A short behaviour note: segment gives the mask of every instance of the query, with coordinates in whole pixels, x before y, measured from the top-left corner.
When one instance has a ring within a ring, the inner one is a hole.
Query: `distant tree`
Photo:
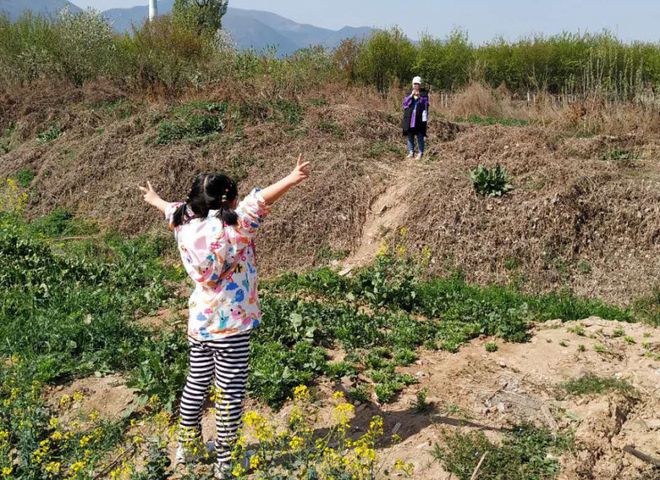
[[[182,24],[187,28],[199,35],[215,35],[221,29],[222,23],[222,18],[226,12],[228,7],[228,0],[175,0],[173,7],[173,16],[176,22]]]

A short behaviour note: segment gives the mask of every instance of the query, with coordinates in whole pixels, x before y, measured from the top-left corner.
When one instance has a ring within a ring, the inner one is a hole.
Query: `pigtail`
[[[183,203],[174,210],[172,217],[172,223],[174,227],[178,227],[184,223],[187,206],[187,203]]]
[[[217,216],[222,219],[223,223],[226,225],[233,226],[238,224],[238,215],[235,210],[224,206],[219,209]]]

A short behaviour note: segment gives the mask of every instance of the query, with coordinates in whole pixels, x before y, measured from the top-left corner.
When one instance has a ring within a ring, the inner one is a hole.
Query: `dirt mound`
[[[255,185],[264,185],[287,173],[300,151],[314,162],[315,176],[276,207],[260,239],[261,266],[265,274],[323,264],[338,251],[366,258],[373,253],[371,228],[386,223],[376,237],[388,239],[397,226],[407,226],[409,249],[430,246],[436,273],[460,267],[473,282],[516,281],[533,290],[547,290],[569,285],[580,293],[623,303],[649,292],[660,280],[660,169],[658,140],[638,136],[584,139],[561,139],[556,133],[533,127],[459,126],[433,118],[426,162],[404,177],[403,149],[398,110],[368,93],[347,91],[320,98],[281,99],[251,98],[238,105],[238,111],[262,113],[242,119],[238,113],[227,119],[227,130],[207,142],[186,141],[158,146],[155,141],[159,123],[171,115],[168,105],[127,98],[113,86],[90,85],[81,90],[68,87],[25,90],[0,97],[3,127],[14,121],[22,142],[16,149],[0,157],[0,165],[9,175],[27,167],[35,171],[29,215],[37,216],[60,206],[94,219],[103,226],[134,234],[156,228],[164,232],[160,215],[144,206],[135,184],[150,179],[165,199],[183,199],[195,174],[200,171],[223,170],[242,179],[242,194]],[[501,164],[507,169],[516,188],[500,200],[476,197],[468,176],[470,168],[480,164]],[[35,136],[55,124],[62,134],[50,142],[38,142]],[[205,100],[234,102],[225,92],[209,92]],[[625,165],[616,159],[629,150],[635,154]],[[391,205],[374,213],[380,199]],[[392,217],[381,223],[381,215]]]

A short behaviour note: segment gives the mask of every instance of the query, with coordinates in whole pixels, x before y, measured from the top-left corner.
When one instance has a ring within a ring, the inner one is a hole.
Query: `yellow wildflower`
[[[91,436],[89,435],[85,435],[79,439],[79,445],[81,448],[85,448],[91,440]]]
[[[351,403],[344,402],[336,406],[333,411],[333,415],[336,421],[338,422],[341,429],[346,429],[348,426],[350,420],[350,416],[354,413],[355,408]]]
[[[406,255],[407,251],[407,250],[404,246],[400,245],[398,245],[396,249],[396,252],[398,256],[402,257]]]
[[[2,475],[6,477],[7,477],[12,474],[13,470],[12,466],[2,467]]]
[[[257,456],[256,454],[249,458],[251,459],[250,460],[249,465],[250,465],[250,469],[255,470],[259,468],[261,464],[261,459],[258,454]]]
[[[55,428],[58,426],[59,422],[59,420],[55,417],[53,417],[49,419],[49,425],[51,428]]]
[[[294,435],[289,442],[289,445],[292,450],[297,450],[301,447],[302,447],[304,443],[304,439],[300,436]]]
[[[52,433],[50,437],[53,441],[59,441],[63,439],[63,437],[62,432],[58,431],[56,431]]]
[[[97,410],[93,410],[89,415],[89,420],[93,422],[94,422],[98,419],[100,414],[99,413]]]
[[[73,395],[73,401],[77,403],[77,402],[81,402],[84,398],[84,394],[83,393],[79,391],[75,391]]]
[[[411,463],[407,463],[400,459],[397,459],[394,465],[394,470],[397,471],[401,472],[407,476],[411,476],[414,470],[414,465]]]
[[[382,257],[387,255],[389,250],[387,244],[384,242],[382,242],[379,247],[376,254],[378,257]]]
[[[85,462],[81,461],[77,461],[71,465],[69,469],[69,473],[73,476],[74,476],[85,467]]]
[[[310,393],[308,387],[305,385],[300,385],[294,388],[294,400],[299,401],[308,401],[310,398]]]
[[[232,472],[232,475],[235,477],[239,477],[243,476],[246,471],[241,464],[237,464],[234,468]]]
[[[59,402],[61,407],[65,407],[69,405],[71,401],[71,397],[67,394],[64,394],[60,399],[60,401]]]
[[[344,393],[340,391],[337,391],[333,393],[332,398],[336,400],[343,400],[344,398]]]
[[[60,472],[61,468],[61,463],[59,462],[49,462],[45,467],[45,471],[49,473],[57,474]]]

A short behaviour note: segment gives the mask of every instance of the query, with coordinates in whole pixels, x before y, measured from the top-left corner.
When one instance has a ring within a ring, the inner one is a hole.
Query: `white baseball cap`
[[[422,84],[422,78],[419,76],[415,76],[412,81],[412,83],[413,85],[418,84]]]

